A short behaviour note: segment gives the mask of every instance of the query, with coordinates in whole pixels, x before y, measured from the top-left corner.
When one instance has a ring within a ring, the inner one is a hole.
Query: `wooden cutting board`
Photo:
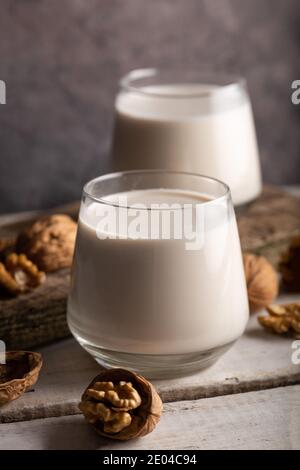
[[[33,291],[14,298],[0,299],[0,339],[4,340],[8,349],[28,349],[60,339],[70,335],[66,322],[66,304],[70,278],[70,271],[66,269],[49,275],[45,283]],[[261,196],[242,210],[237,211],[238,223],[243,251],[248,251],[265,255],[275,266],[281,254],[286,248],[292,236],[300,233],[300,199],[277,187],[265,187]],[[0,217],[0,237],[14,235],[38,218],[41,212],[26,214],[20,214]],[[79,202],[51,210],[51,212],[67,213],[76,219],[78,212]]]

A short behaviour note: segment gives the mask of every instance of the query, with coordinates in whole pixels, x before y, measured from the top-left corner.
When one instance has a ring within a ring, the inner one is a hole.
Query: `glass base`
[[[190,375],[208,367],[215,363],[234,343],[235,341],[229,343],[209,350],[193,353],[161,355],[126,353],[100,348],[90,344],[81,338],[75,336],[77,340],[84,349],[93,356],[96,361],[102,366],[106,368],[123,368],[131,370],[140,374],[150,379],[166,379],[180,377]]]

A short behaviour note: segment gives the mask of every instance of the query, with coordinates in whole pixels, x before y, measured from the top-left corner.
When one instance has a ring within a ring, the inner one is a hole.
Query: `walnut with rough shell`
[[[244,254],[243,258],[244,262],[244,267],[248,293],[250,312],[253,313],[263,308],[272,302],[278,295],[279,286],[278,275],[273,267],[265,257],[252,254]]]
[[[121,369],[110,369],[95,377],[83,394],[79,407],[87,420],[95,429],[102,436],[118,440],[128,440],[134,438],[143,436],[149,433],[153,430],[160,418],[162,411],[162,401],[151,383],[147,381],[144,377],[129,371]]]
[[[42,357],[39,353],[26,351],[11,351],[6,353],[5,357],[6,359],[6,364],[0,364],[0,406],[1,406],[11,401],[16,399],[36,383],[42,364]]]
[[[0,263],[0,286],[11,294],[16,295],[36,287],[45,281],[45,273],[38,270],[37,266],[30,261],[24,254],[11,253],[6,258],[5,263]]]
[[[77,225],[69,216],[62,214],[56,214],[41,218],[34,223],[31,227],[20,233],[17,239],[17,251],[24,253],[42,270],[46,272],[54,271],[71,266],[74,249]]]
[[[291,332],[298,337],[300,334],[300,302],[293,303],[278,305],[271,305],[267,307],[268,315],[257,317],[260,324],[271,331],[280,334]]]

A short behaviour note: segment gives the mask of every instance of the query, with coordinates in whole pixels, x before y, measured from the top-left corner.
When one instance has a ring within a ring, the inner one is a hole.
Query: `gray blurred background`
[[[300,184],[300,106],[291,105],[291,81],[300,78],[300,0],[19,0],[0,0],[0,79],[5,80],[7,87],[7,105],[0,105],[0,213],[50,207],[79,198],[82,185],[88,179],[104,172],[109,168],[109,151],[113,112],[113,103],[119,77],[133,68],[164,65],[187,66],[245,75],[248,80],[255,116],[260,149],[264,181],[279,184]]]

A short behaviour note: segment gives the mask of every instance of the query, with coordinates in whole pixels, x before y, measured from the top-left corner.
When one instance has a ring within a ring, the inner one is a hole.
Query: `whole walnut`
[[[271,304],[278,294],[279,284],[277,272],[265,257],[252,254],[244,254],[243,258],[249,300],[250,312],[253,313]]]
[[[27,229],[20,233],[18,237],[16,246],[19,253],[23,253],[41,269],[46,272],[55,271],[62,268],[71,266],[73,256],[77,225],[68,215],[60,214],[53,214],[55,215],[46,216],[38,220]]]

